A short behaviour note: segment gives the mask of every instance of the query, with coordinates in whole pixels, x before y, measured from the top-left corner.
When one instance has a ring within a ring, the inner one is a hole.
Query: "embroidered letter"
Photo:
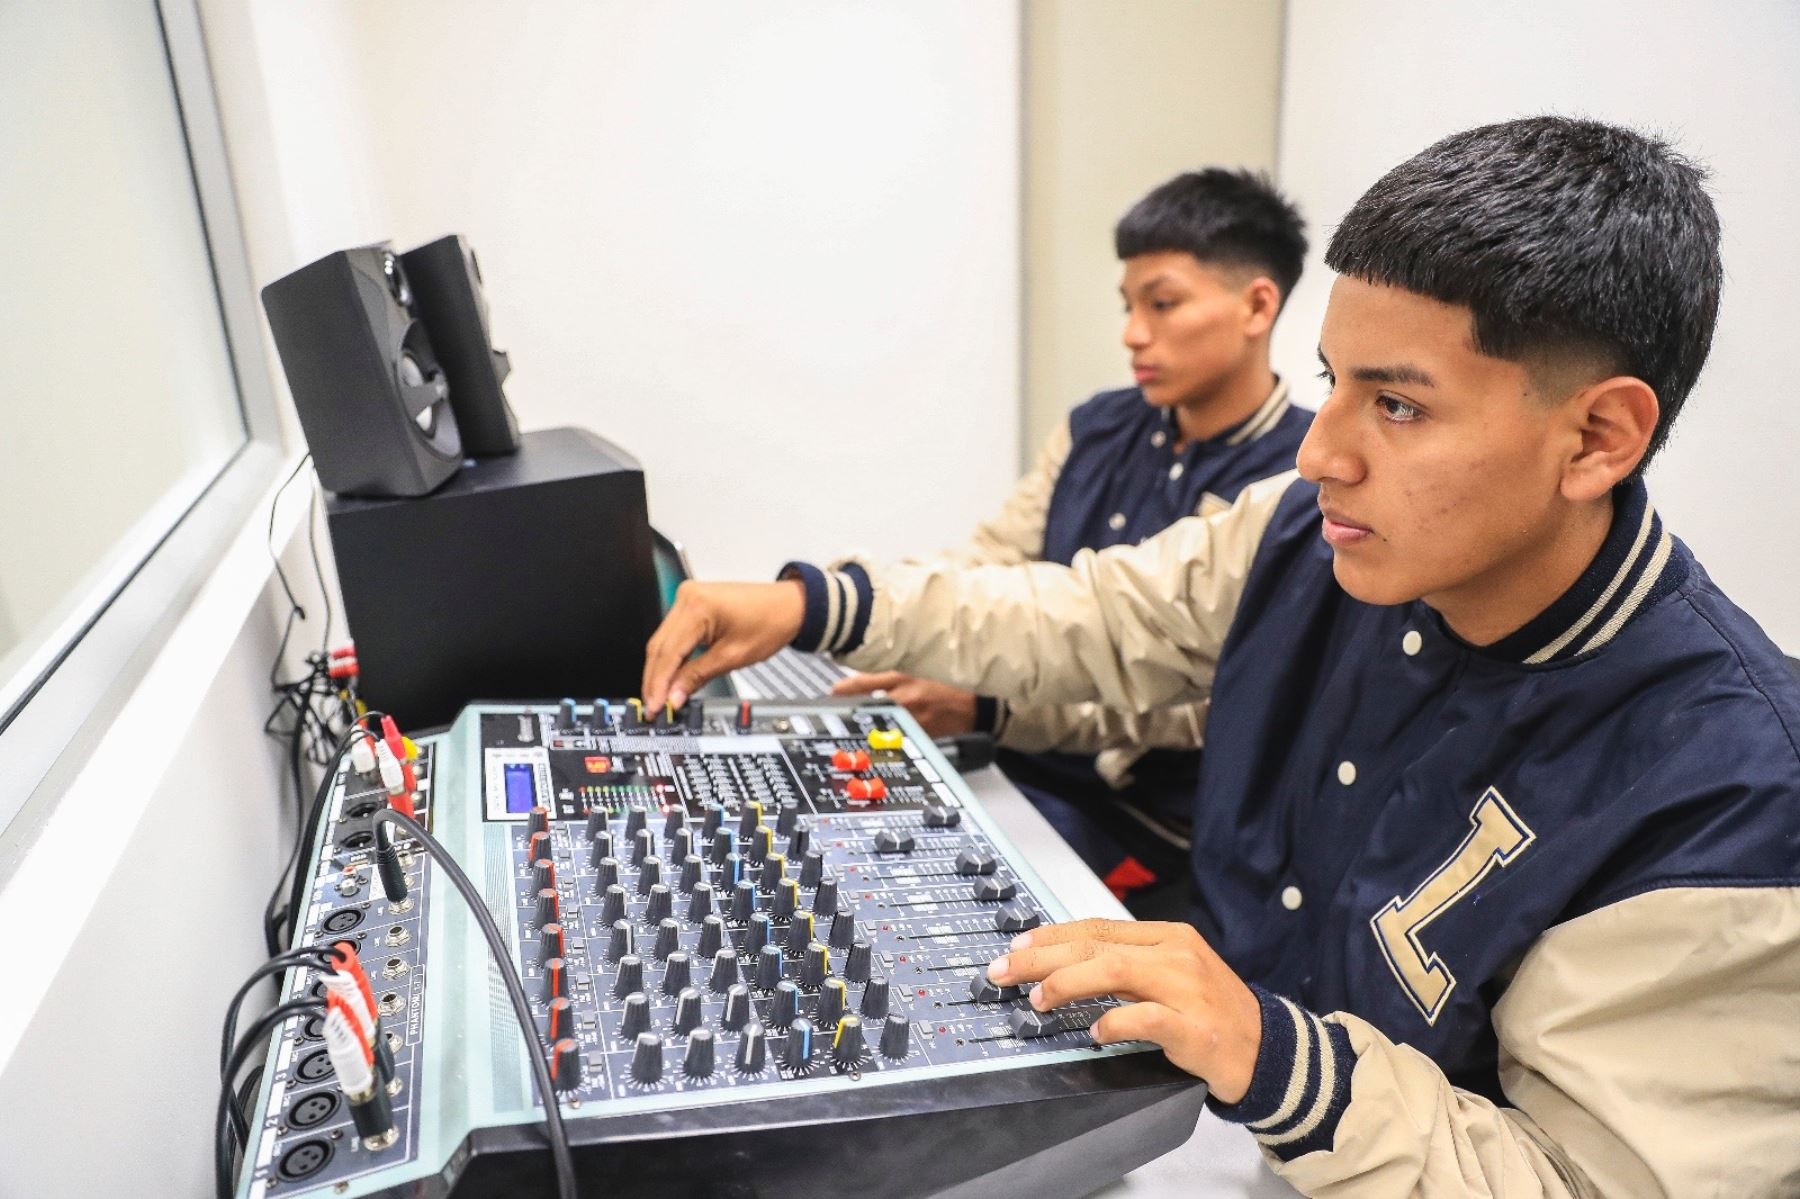
[[[1395,898],[1372,918],[1371,928],[1394,975],[1429,1024],[1434,1023],[1457,982],[1449,969],[1423,946],[1419,937],[1432,921],[1475,888],[1495,865],[1505,868],[1534,841],[1535,836],[1496,789],[1489,787],[1471,813],[1472,829],[1452,855],[1405,899]]]

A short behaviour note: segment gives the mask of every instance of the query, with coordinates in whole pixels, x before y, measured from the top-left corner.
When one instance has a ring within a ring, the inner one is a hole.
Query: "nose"
[[[1136,352],[1148,347],[1153,340],[1148,322],[1136,308],[1128,310],[1122,333],[1122,343],[1129,350]]]
[[[1337,399],[1335,389],[1319,409],[1298,451],[1296,464],[1302,477],[1314,483],[1330,481],[1341,484],[1354,484],[1361,481],[1366,471],[1366,465],[1357,447],[1353,414],[1345,403]]]

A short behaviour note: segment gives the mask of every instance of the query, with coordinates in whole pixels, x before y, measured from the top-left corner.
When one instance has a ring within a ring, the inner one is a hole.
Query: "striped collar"
[[[1552,664],[1594,651],[1610,642],[1634,616],[1680,584],[1687,574],[1686,561],[1650,503],[1642,480],[1634,480],[1615,489],[1613,522],[1598,554],[1576,582],[1544,611],[1520,629],[1493,644],[1475,649],[1481,655],[1529,665]]]
[[[1235,446],[1258,439],[1272,431],[1290,406],[1287,381],[1277,376],[1275,387],[1259,408],[1242,421],[1197,444],[1221,444],[1225,446]],[[1174,409],[1162,409],[1158,415],[1172,437],[1178,440],[1180,433]]]

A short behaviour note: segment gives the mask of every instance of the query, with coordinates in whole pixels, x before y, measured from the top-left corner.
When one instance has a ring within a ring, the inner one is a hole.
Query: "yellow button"
[[[871,729],[866,738],[871,749],[884,750],[896,750],[904,747],[904,734],[897,728],[891,728],[886,730],[878,729]]]

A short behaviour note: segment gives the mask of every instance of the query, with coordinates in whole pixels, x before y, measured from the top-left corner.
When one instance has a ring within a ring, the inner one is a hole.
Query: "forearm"
[[[1092,754],[1113,748],[1142,752],[1154,749],[1191,750],[1202,746],[1208,703],[1203,701],[1161,708],[1140,714],[1088,703],[1048,706],[1024,706],[997,700],[994,706],[994,722],[986,731],[994,732],[999,745],[1024,752],[1054,751]]]

